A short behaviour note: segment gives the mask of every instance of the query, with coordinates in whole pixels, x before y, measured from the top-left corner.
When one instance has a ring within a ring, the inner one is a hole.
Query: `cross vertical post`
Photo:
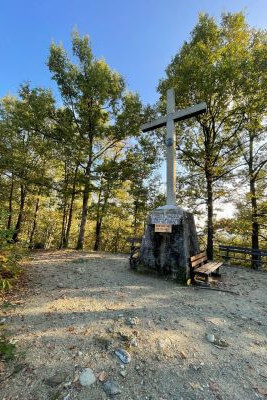
[[[174,118],[168,118],[168,114],[173,114],[175,111],[175,96],[174,89],[172,88],[167,90],[167,140],[166,158],[167,158],[166,162],[167,194],[167,205],[176,205],[176,142],[175,133]]]

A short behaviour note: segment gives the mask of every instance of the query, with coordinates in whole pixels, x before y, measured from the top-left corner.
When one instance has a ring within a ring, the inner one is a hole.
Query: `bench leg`
[[[210,274],[212,275],[212,276],[220,278],[221,276],[220,271],[219,273],[219,268]]]
[[[190,277],[191,279],[191,283],[192,285],[196,285],[195,276],[194,272],[193,274],[192,272]]]

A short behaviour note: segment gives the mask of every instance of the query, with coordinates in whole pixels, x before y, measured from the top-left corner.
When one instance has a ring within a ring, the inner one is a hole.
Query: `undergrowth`
[[[0,220],[0,290],[7,290],[11,288],[16,280],[21,274],[23,270],[22,269],[19,262],[25,254],[25,250],[21,244],[13,243],[12,240],[13,231],[6,229],[2,226]]]
[[[15,344],[11,343],[9,340],[9,334],[2,325],[1,327],[0,325],[0,359],[8,361],[13,359],[15,355],[16,348]]]

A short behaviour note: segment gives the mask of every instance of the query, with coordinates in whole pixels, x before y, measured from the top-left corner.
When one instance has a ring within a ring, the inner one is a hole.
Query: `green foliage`
[[[179,200],[184,203],[203,211],[203,204],[206,205],[207,225],[207,238],[208,256],[212,257],[214,229],[214,204],[216,200],[224,198],[229,192],[227,185],[233,179],[233,171],[237,169],[241,163],[241,149],[239,137],[244,137],[243,133],[246,126],[251,108],[259,120],[263,121],[266,112],[266,79],[266,33],[251,29],[246,22],[244,13],[224,13],[221,18],[220,24],[213,18],[206,14],[200,14],[198,22],[193,30],[189,41],[185,42],[166,70],[166,78],[161,80],[158,89],[161,94],[160,110],[165,110],[166,100],[166,90],[171,87],[175,87],[176,103],[180,108],[204,101],[207,105],[207,113],[177,126],[177,146],[183,167],[183,177]],[[258,132],[259,124],[254,123],[254,127]]]
[[[19,264],[19,260],[21,257],[21,253],[13,249],[5,249],[4,251],[0,249],[0,289],[7,290],[11,288],[13,283],[20,276],[22,272],[22,268]]]
[[[0,326],[0,359],[7,360],[7,361],[10,360],[14,359],[16,348],[15,344],[9,342],[9,335],[4,326]]]
[[[14,244],[8,243],[12,240],[13,231],[9,229],[6,229],[1,226],[1,218],[0,220],[0,290],[7,290],[11,288],[14,281],[22,274],[22,269],[20,265],[19,266],[19,261],[24,253],[24,250],[17,246],[12,245]]]

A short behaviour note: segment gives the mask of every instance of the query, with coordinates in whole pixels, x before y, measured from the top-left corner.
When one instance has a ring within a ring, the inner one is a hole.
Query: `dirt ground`
[[[17,358],[0,368],[0,400],[7,400],[100,400],[109,398],[104,390],[103,381],[110,380],[119,386],[121,393],[114,397],[120,400],[183,400],[199,399],[248,400],[267,398],[267,273],[232,267],[222,267],[222,281],[217,287],[233,293],[179,286],[174,282],[129,270],[127,256],[110,254],[67,251],[33,253],[27,264],[28,288],[23,298],[1,306],[1,323],[6,325],[17,348]],[[97,381],[88,387],[81,386],[78,379],[84,368],[92,368]],[[124,365],[115,354],[117,348],[126,349],[131,354],[131,361]]]

